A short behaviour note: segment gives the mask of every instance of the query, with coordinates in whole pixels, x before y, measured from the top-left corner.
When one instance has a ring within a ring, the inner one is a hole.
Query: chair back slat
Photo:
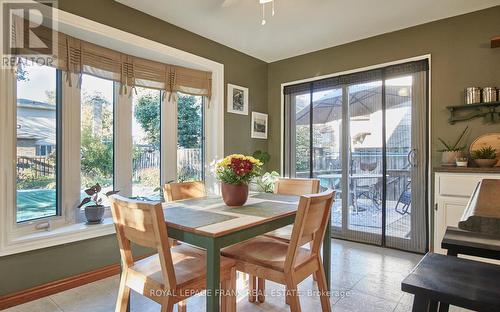
[[[278,179],[275,183],[275,187],[274,191],[276,194],[291,195],[295,195],[299,196],[307,194],[315,194],[319,192],[319,188],[320,184],[318,179],[293,179],[284,178]]]
[[[133,200],[117,195],[111,196],[111,205],[113,218],[115,225],[122,259],[123,269],[129,269],[134,263],[130,246],[130,242],[145,247],[151,248],[157,250],[159,257],[166,289],[172,289],[176,287],[176,281],[171,252],[168,240],[168,235],[161,203],[150,203]]]
[[[329,218],[334,196],[334,191],[327,191],[322,193],[305,195],[301,196],[297,213],[294,224],[288,251],[287,257],[285,261],[285,270],[291,270],[294,268],[296,255],[298,248],[307,243],[312,242],[310,250],[311,256],[318,254],[325,233]]]
[[[178,200],[205,197],[206,195],[205,185],[203,181],[193,181],[191,182],[171,183],[165,184],[164,188],[164,192],[166,195],[167,200],[169,202]]]

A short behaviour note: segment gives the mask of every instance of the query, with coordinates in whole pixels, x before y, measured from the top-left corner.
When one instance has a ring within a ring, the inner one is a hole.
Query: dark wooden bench
[[[438,311],[441,303],[447,309],[448,305],[452,305],[477,311],[497,312],[500,311],[500,266],[491,264],[436,254],[428,253],[420,262],[408,276],[402,281],[402,290],[415,295],[413,307],[413,312],[423,312]]]

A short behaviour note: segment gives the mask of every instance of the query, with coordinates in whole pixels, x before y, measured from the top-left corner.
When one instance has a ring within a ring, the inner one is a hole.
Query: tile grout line
[[[60,312],[64,312],[64,310],[57,304],[56,300],[53,299],[52,296],[48,296],[47,298],[58,308]]]

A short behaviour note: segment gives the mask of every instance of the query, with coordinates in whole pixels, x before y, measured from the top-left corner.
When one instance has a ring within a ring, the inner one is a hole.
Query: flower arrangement
[[[260,174],[260,170],[263,164],[261,161],[251,156],[247,156],[240,154],[234,154],[226,157],[222,160],[216,164],[216,175],[218,179],[222,182],[227,184],[238,185],[248,185],[252,179]]]

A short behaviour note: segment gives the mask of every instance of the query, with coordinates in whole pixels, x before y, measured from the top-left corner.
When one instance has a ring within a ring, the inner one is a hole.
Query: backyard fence
[[[177,150],[177,170],[180,180],[189,179],[201,179],[202,175],[202,156],[201,149],[181,149],[183,148]],[[136,180],[139,179],[139,175],[142,170],[153,168],[160,168],[160,151],[153,151],[143,150],[139,156],[134,159],[133,168],[134,176],[132,177]]]
[[[21,174],[28,170],[30,170],[36,177],[53,175],[55,170],[54,165],[50,163],[50,160],[46,157],[33,157],[21,156],[17,158],[17,174]]]
[[[151,168],[160,168],[160,164],[161,160],[160,155],[160,150],[142,150],[140,155],[133,160],[133,179],[138,181],[140,175],[143,170]]]
[[[177,154],[177,166],[178,178],[180,181],[193,180],[201,180],[203,171],[202,160],[202,150],[198,148],[194,148],[190,149],[178,149]]]

